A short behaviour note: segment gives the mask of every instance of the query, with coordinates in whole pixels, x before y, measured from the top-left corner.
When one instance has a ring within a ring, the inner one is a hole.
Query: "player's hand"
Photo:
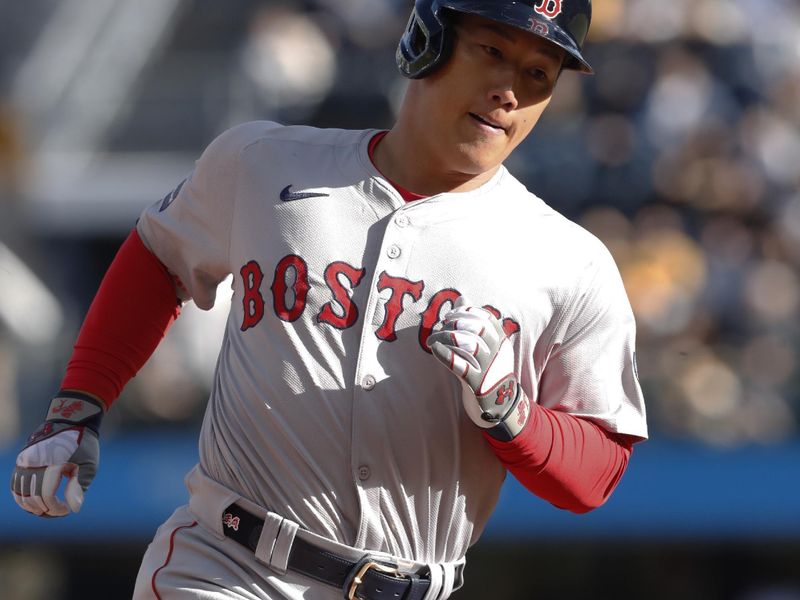
[[[460,379],[466,387],[462,398],[467,414],[476,425],[487,430],[491,436],[503,441],[510,441],[523,430],[530,413],[530,405],[514,374],[514,353],[512,344],[504,333],[500,321],[487,310],[467,304],[462,297],[457,300],[453,308],[427,339],[427,343],[435,357]]]
[[[99,427],[106,408],[103,404],[88,395],[76,392],[62,392],[52,400],[45,421],[29,438],[26,445],[18,456],[11,481],[11,492],[18,505],[32,514],[45,517],[57,517],[80,511],[84,493],[94,477],[99,463]],[[56,496],[63,477],[67,478],[63,501]]]

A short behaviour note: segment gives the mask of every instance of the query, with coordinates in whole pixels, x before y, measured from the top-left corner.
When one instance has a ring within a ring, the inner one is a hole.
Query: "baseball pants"
[[[288,527],[277,527],[278,534],[264,543],[272,549],[269,560],[258,558],[262,541],[255,552],[224,534],[222,516],[225,508],[234,502],[261,516],[272,514],[256,506],[204,475],[198,465],[186,476],[186,483],[191,493],[189,505],[179,507],[159,529],[146,551],[137,578],[132,600],[343,600],[344,594],[342,590],[285,568],[295,535],[312,542],[318,547],[356,561],[365,551],[342,545],[298,529],[296,525],[288,528],[291,534],[288,539],[281,539]],[[426,566],[436,577],[423,600],[444,600],[460,585],[464,559],[455,563],[427,565],[394,559],[381,553],[374,553],[377,559],[398,562],[414,572]],[[268,515],[264,530],[270,530]]]

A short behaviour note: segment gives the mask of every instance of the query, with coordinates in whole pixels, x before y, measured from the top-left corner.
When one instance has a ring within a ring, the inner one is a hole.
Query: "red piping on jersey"
[[[174,540],[175,536],[180,529],[192,528],[198,524],[195,520],[192,524],[179,526],[174,529],[170,535],[170,540],[168,553],[165,562],[157,569],[154,572],[151,579],[151,587],[154,594],[158,600],[162,600],[156,588],[156,577],[161,570],[167,566],[171,559],[174,548]]]
[[[422,199],[428,197],[425,195],[421,195],[406,189],[382,174],[387,181],[391,184],[406,202]],[[388,131],[381,131],[374,136],[370,141],[368,149],[369,157],[376,169],[377,169],[377,165],[375,164],[374,155],[375,150],[381,141],[388,133]]]
[[[166,268],[146,247],[134,229],[122,245],[102,281],[83,323],[60,389],[73,389],[89,393],[99,398],[108,406],[117,398],[126,384],[141,368],[154,351],[180,312],[180,305],[175,290],[175,281]]]
[[[512,442],[500,442],[484,433],[485,438],[501,462],[520,482],[526,489],[557,507],[577,513],[585,513],[603,504],[615,488],[627,467],[636,437],[610,432],[593,422],[567,413],[548,409],[532,402],[528,424]]]

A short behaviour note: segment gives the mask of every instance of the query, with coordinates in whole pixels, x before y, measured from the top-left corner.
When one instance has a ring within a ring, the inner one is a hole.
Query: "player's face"
[[[478,17],[463,15],[456,24],[456,40],[451,58],[440,70],[422,81],[424,103],[428,109],[426,119],[431,142],[439,146],[438,154],[447,153],[452,164],[447,166],[466,174],[477,175],[491,171],[504,161],[532,130],[549,102],[565,56],[563,49],[539,37],[516,28]]]

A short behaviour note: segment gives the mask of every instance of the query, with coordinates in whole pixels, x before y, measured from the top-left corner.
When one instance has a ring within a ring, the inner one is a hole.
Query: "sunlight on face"
[[[465,174],[479,175],[496,169],[533,129],[549,102],[565,56],[564,51],[548,41],[533,34],[480,17],[462,15],[455,24],[456,38],[452,54],[447,63],[430,77],[419,81],[420,100],[425,107],[424,119],[437,153],[448,156],[449,168]]]

